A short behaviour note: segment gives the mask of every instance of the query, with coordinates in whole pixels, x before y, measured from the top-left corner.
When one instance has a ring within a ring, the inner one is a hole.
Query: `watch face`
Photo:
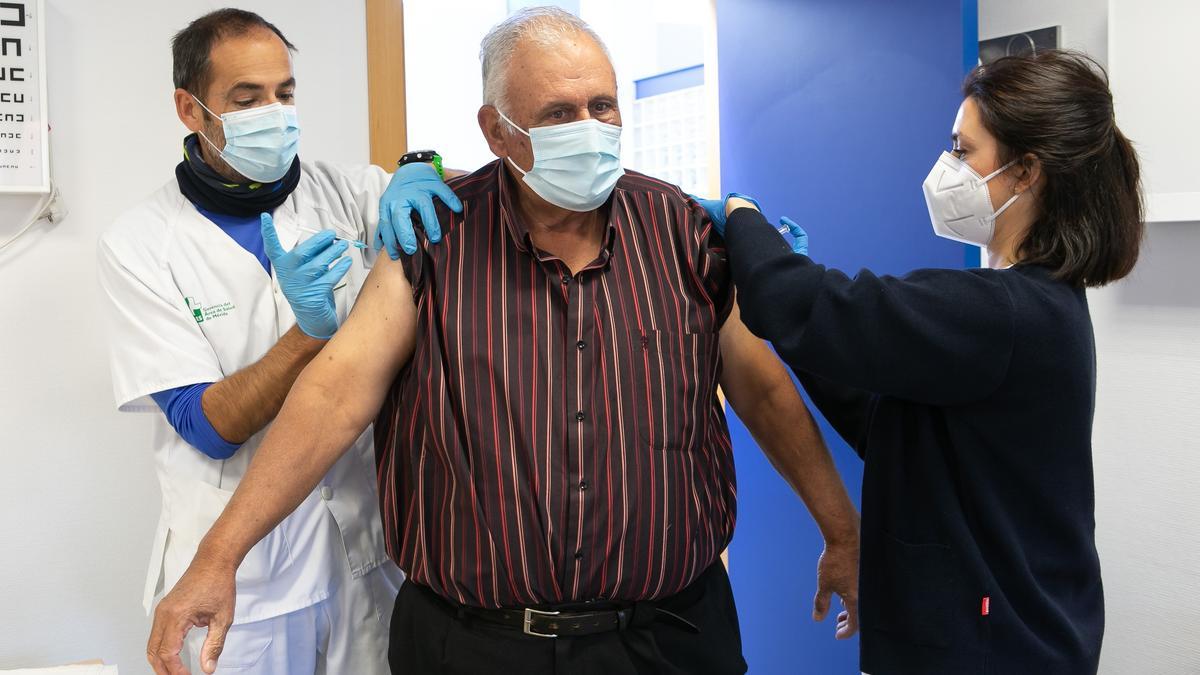
[[[432,150],[422,150],[408,153],[402,156],[398,163],[401,165],[409,163],[422,162],[432,162],[437,155],[436,151]]]

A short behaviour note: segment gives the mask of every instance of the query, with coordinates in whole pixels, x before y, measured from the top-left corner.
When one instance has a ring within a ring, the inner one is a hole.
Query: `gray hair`
[[[525,39],[530,39],[543,46],[553,46],[564,38],[583,35],[593,40],[612,59],[602,40],[588,24],[573,14],[555,6],[541,6],[521,9],[491,29],[481,42],[480,59],[482,64],[483,104],[496,106],[507,114],[507,72],[510,60],[518,45]]]

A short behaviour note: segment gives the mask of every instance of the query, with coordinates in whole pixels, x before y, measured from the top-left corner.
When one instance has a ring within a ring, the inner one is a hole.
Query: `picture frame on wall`
[[[987,64],[1003,57],[1034,53],[1040,50],[1059,48],[1061,31],[1059,26],[1055,26],[1007,35],[980,41],[979,46],[979,59],[981,64]]]

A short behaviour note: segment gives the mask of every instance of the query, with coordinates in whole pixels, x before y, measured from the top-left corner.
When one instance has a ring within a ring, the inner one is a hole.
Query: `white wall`
[[[39,225],[0,257],[0,456],[3,460],[0,523],[0,668],[46,665],[97,657],[119,664],[123,673],[148,672],[143,655],[149,624],[140,607],[144,574],[159,504],[149,445],[148,418],[117,414],[113,404],[94,263],[96,237],[115,215],[172,177],[184,131],[173,111],[169,39],[192,18],[230,3],[219,0],[124,0],[117,2],[46,0],[51,145],[54,173],[71,213],[65,221],[51,227]],[[236,5],[262,13],[300,47],[296,65],[305,157],[364,163],[368,155],[365,31],[363,2],[305,3],[302,13],[288,0],[240,0]],[[0,195],[0,241],[15,233],[35,200]]]
[[[1151,223],[1140,262],[1130,279],[1089,293],[1098,350],[1099,379],[1094,443],[1097,501],[1097,537],[1106,588],[1107,624],[1101,673],[1195,674],[1200,670],[1200,605],[1192,600],[1200,591],[1200,528],[1200,491],[1195,488],[1200,471],[1200,296],[1192,272],[1200,245],[1200,223]],[[1108,2],[1101,0],[980,0],[980,39],[1054,25],[1062,25],[1064,46],[1082,49],[1108,63]],[[1185,118],[1186,110],[1164,108],[1155,112],[1164,125]],[[1161,45],[1148,41],[1139,47],[1147,53],[1162,53]],[[1171,19],[1194,30],[1197,21],[1180,16]],[[1200,154],[1200,147],[1194,142],[1184,152],[1193,158]],[[1124,47],[1138,52],[1138,44]]]

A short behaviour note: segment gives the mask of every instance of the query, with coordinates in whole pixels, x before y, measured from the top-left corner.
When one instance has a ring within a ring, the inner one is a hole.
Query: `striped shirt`
[[[457,216],[439,207],[446,236],[403,260],[417,302],[418,338],[414,354],[393,385],[375,425],[383,526],[390,554],[411,579],[460,604],[483,607],[513,607],[597,599],[634,600],[659,598],[680,591],[716,560],[732,536],[735,516],[734,465],[724,411],[716,393],[721,366],[718,332],[732,305],[732,292],[723,247],[702,209],[672,185],[630,172],[615,186],[602,254],[575,276],[562,261],[536,248],[511,200],[516,198],[508,168],[497,162],[450,183],[465,207]]]

